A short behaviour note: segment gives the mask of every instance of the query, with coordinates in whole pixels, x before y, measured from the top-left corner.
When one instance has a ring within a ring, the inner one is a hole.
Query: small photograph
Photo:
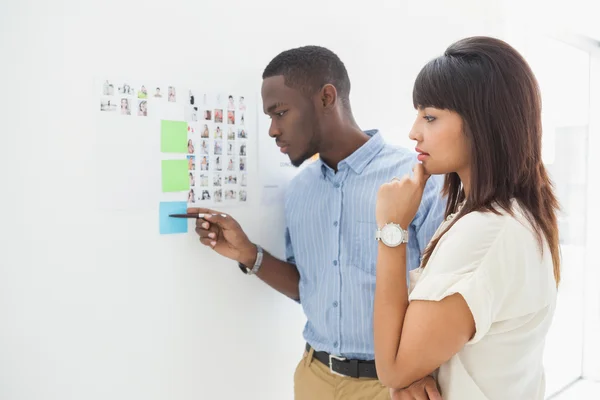
[[[235,166],[234,161],[232,157],[229,157],[228,160],[227,167],[227,171],[233,171],[235,170]]]
[[[245,130],[243,129],[239,129],[238,132],[238,138],[245,139],[247,139],[247,134]]]
[[[131,110],[130,103],[128,98],[121,98],[120,103],[120,111],[121,115],[131,115]]]
[[[246,105],[244,101],[244,96],[240,96],[239,101],[239,110],[241,111],[245,111],[246,109]]]
[[[188,164],[188,170],[190,171],[194,171],[196,167],[195,162],[195,156],[193,155],[189,155],[187,156]]]
[[[193,126],[189,124],[188,125],[188,129],[187,127],[188,135],[193,135],[195,134],[195,130]]]
[[[245,173],[241,175],[241,183],[240,181],[241,186],[246,187],[247,185],[247,174]]]
[[[176,88],[173,86],[169,86],[168,89],[168,102],[176,102]]]
[[[209,154],[209,141],[207,140],[201,140],[200,149],[200,154]]]
[[[162,92],[160,87],[156,87],[154,90],[153,98],[161,98],[163,97]]]
[[[244,124],[245,126],[245,114],[243,113],[242,112],[239,120],[239,124],[243,126]]]
[[[213,186],[222,186],[222,178],[220,173],[215,173],[213,177]]]
[[[214,144],[214,154],[217,155],[222,155],[222,150],[223,152],[222,146],[222,142],[220,141],[215,141]]]
[[[201,132],[201,138],[205,138],[208,139],[209,137],[209,129],[207,124],[204,124],[204,125]]]
[[[147,99],[148,95],[147,89],[146,89],[145,85],[141,85],[140,89],[138,90],[137,97],[140,99]]]
[[[231,175],[231,174],[228,176],[226,176],[225,183],[229,185],[233,185],[237,184],[237,177],[235,174]]]
[[[204,120],[211,120],[212,118],[212,114],[211,110],[206,110],[203,112],[203,116]]]
[[[225,99],[225,95],[221,93],[220,93],[216,95],[215,100],[217,105],[220,105],[224,103]]]
[[[147,116],[147,100],[139,100],[138,103],[138,116]]]
[[[195,151],[192,139],[188,139],[188,154],[193,154]]]
[[[235,123],[235,111],[229,110],[227,113],[227,123],[231,125],[234,125]]]
[[[214,138],[217,139],[222,139],[223,137],[223,133],[221,128],[219,127],[221,126],[217,126],[214,133]]]
[[[239,161],[239,165],[240,171],[246,171],[247,166],[246,165],[246,157],[240,157]]]
[[[184,119],[189,122],[194,122],[198,121],[197,110],[195,107],[186,104],[185,109],[185,114]]]
[[[234,152],[235,142],[231,141],[228,141],[227,144],[227,155],[234,155]]]
[[[223,110],[221,109],[215,109],[214,112],[214,122],[217,123],[222,123],[223,121]]]
[[[218,171],[222,171],[222,161],[220,156],[217,156],[215,159],[215,170]]]
[[[227,138],[229,140],[234,140],[235,138],[235,131],[233,127],[228,127],[228,131]]]
[[[228,98],[228,104],[227,109],[230,110],[235,110],[235,103],[233,95],[229,95]]]
[[[190,189],[189,193],[188,191],[188,203],[195,203],[195,193],[193,189]]]
[[[193,93],[192,90],[189,90],[188,93],[188,101],[189,105],[194,106],[195,106],[195,98]]]
[[[133,96],[134,94],[134,90],[131,86],[131,85],[127,83],[123,83],[122,85],[118,86],[118,88],[117,89],[119,94],[122,95]]]
[[[242,202],[246,202],[247,200],[247,191],[245,190],[240,190],[239,193],[239,200]]]
[[[209,94],[205,93],[203,95],[203,100],[202,104],[205,106],[208,106],[208,95]]]
[[[246,142],[242,142],[239,147],[239,155],[241,156],[245,156],[247,155],[247,151],[246,150],[247,144]]]
[[[209,178],[207,174],[201,174],[199,178],[199,184],[201,187],[205,187],[209,186]]]
[[[102,91],[102,95],[107,96],[113,96],[115,93],[114,84],[108,80],[106,80],[103,84]]]
[[[225,193],[225,200],[236,200],[237,196],[237,192],[234,190],[226,190]]]
[[[195,178],[192,172],[189,172],[189,179],[190,187],[194,187],[195,185]]]
[[[101,99],[101,103],[100,110],[103,111],[112,112],[116,111],[117,107],[116,101],[111,99]]]
[[[209,165],[208,156],[202,156],[200,164],[200,170],[203,171],[208,171],[209,169]]]
[[[208,190],[202,190],[202,195],[201,193],[200,201],[206,201],[211,200],[211,198],[210,194]]]
[[[216,203],[222,202],[222,190],[220,189],[214,191],[214,196],[213,201]]]

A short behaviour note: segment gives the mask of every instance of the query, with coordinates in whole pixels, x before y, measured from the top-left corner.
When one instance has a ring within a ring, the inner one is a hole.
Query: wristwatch
[[[243,264],[238,262],[238,265],[241,270],[246,274],[251,275],[255,275],[259,270],[262,264],[263,256],[263,250],[261,246],[259,245],[255,245],[257,249],[257,255],[256,260],[253,267],[251,269],[246,266]]]
[[[408,231],[401,228],[400,225],[392,223],[386,223],[382,228],[378,228],[375,235],[376,240],[383,242],[386,246],[391,247],[396,247],[403,243],[408,243]]]

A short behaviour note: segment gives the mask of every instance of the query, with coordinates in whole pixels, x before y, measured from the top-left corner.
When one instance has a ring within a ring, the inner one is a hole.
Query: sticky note
[[[162,160],[162,192],[176,192],[189,190],[188,162],[185,158],[181,160]]]
[[[188,220],[184,218],[177,218],[169,217],[169,214],[175,214],[186,213],[187,207],[187,202],[161,202],[159,206],[159,230],[160,234],[166,234],[187,233],[188,229]]]
[[[187,132],[188,124],[184,121],[179,121],[161,120],[161,152],[170,153],[188,153],[187,142]]]

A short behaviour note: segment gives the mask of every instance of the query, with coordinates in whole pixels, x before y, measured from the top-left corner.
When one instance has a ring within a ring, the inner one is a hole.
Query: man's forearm
[[[263,259],[261,267],[256,276],[276,290],[294,300],[299,301],[299,283],[300,275],[295,265],[276,258],[264,251]],[[251,268],[254,264],[256,260],[256,253],[253,257],[249,257],[241,263]]]

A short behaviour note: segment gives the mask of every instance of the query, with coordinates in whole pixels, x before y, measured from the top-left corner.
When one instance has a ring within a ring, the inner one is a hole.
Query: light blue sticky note
[[[184,218],[177,218],[169,217],[169,214],[179,214],[186,213],[187,209],[187,202],[183,201],[184,202],[161,202],[159,208],[159,226],[160,234],[165,234],[188,233],[188,220]]]

